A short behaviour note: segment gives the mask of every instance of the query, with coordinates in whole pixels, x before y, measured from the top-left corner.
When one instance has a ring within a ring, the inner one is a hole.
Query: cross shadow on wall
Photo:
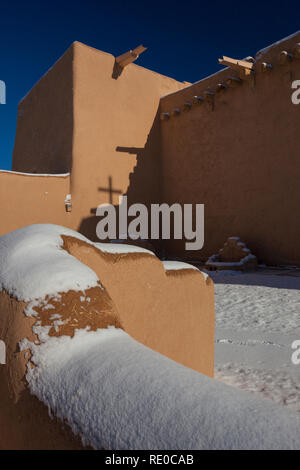
[[[96,226],[100,219],[101,218],[96,215],[97,207],[92,207],[90,211],[91,216],[83,219],[81,223],[79,228],[79,232],[81,233],[91,240],[96,242],[103,241],[110,241],[108,240],[98,240],[96,233]],[[114,188],[113,181],[113,176],[109,174],[108,178],[108,182],[107,187],[98,187],[98,191],[102,193],[107,193],[107,203],[114,205],[115,208],[119,206],[113,204],[114,198],[114,195],[122,195],[122,190]]]
[[[162,198],[161,189],[161,179],[159,145],[159,118],[157,113],[147,139],[146,146],[142,148],[136,147],[129,147],[118,145],[115,150],[119,153],[136,156],[136,165],[133,171],[129,175],[129,186],[124,194],[120,188],[116,187],[114,182],[116,178],[113,173],[108,176],[107,185],[98,187],[98,191],[107,195],[106,202],[114,205],[116,212],[118,222],[118,217],[119,205],[116,201],[120,195],[126,195],[128,206],[135,203],[141,203],[145,205],[149,208],[152,203],[160,203]],[[97,207],[90,208],[90,216],[83,219],[78,230],[90,240],[100,242],[109,241],[111,240],[98,240],[96,233],[96,226],[100,219],[96,214]],[[155,251],[160,252],[160,241],[154,243],[155,247]],[[136,243],[129,239],[126,243],[131,244]],[[118,224],[117,225],[117,235],[118,233]],[[130,222],[130,218],[128,218],[128,223]]]

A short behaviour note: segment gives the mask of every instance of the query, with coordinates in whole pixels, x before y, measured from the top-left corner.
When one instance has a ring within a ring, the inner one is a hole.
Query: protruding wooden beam
[[[192,107],[192,103],[189,102],[185,102],[182,107],[183,111],[189,111]]]
[[[169,120],[171,116],[170,117],[170,113],[166,112],[160,114],[160,119],[161,121],[165,121]]]
[[[192,100],[193,102],[193,104],[201,104],[205,101],[204,100],[202,96],[195,95],[197,96],[194,96]]]
[[[145,51],[147,48],[142,45],[141,45],[132,50],[131,50],[121,55],[116,58],[116,62],[119,66],[123,68],[137,59],[141,53]]]
[[[272,66],[271,64],[264,62],[261,63],[261,68],[262,72],[265,72],[263,73],[271,71],[273,67]]]
[[[292,54],[287,52],[288,51],[281,51],[278,57],[278,61],[280,65],[284,65],[292,61],[293,60],[293,56]]]
[[[226,90],[228,88],[226,84],[224,83],[218,83],[216,87],[216,91],[218,94],[218,92]]]
[[[242,84],[242,80],[240,78],[236,77],[229,77],[226,81],[227,86],[233,88],[240,86]]]
[[[300,59],[300,43],[297,43],[292,50],[292,52],[293,56],[297,59]]]
[[[204,97],[205,100],[212,101],[214,99],[215,93],[213,91],[209,90],[205,90],[203,93]]]
[[[175,117],[180,115],[181,113],[180,108],[174,108],[172,112],[172,116],[173,116]]]
[[[254,74],[254,70],[252,70],[245,68],[241,68],[239,72],[239,78],[242,80],[247,80],[251,78],[253,78]]]
[[[253,62],[246,60],[239,60],[230,58],[226,56],[223,56],[223,58],[218,60],[220,64],[227,66],[236,70],[244,69],[253,70],[254,64]]]

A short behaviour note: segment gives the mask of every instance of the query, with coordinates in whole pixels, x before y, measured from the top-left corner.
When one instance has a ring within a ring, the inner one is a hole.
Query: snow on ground
[[[45,342],[38,346],[25,340],[21,344],[21,350],[30,349],[35,367],[28,366],[27,378],[31,392],[44,402],[55,415],[68,422],[75,434],[79,434],[85,443],[97,449],[153,449],[157,450],[206,449],[300,449],[300,417],[266,400],[259,400],[252,395],[240,391],[183,366],[139,343],[123,331],[112,327],[94,332],[86,330],[77,331],[74,337],[44,337]]]
[[[210,277],[215,281],[216,311],[216,326],[220,327],[245,329],[250,328],[256,328],[267,331],[293,331],[294,328],[300,328],[300,277],[286,275],[247,273],[238,273],[231,270],[229,273],[224,272],[209,272]]]
[[[252,273],[240,273],[233,271],[209,272],[215,283],[216,329],[215,342],[216,350],[215,373],[216,379],[237,387],[271,399],[279,404],[300,412],[300,365],[294,365],[291,360],[293,351],[291,347],[293,340],[300,340],[300,278],[295,271],[289,270],[262,270]]]
[[[238,364],[231,363],[223,365],[217,365],[215,369],[215,378],[227,384],[259,395],[272,400],[282,406],[286,406],[290,409],[300,413],[300,381],[298,377],[288,373],[283,370],[268,370],[245,367]]]

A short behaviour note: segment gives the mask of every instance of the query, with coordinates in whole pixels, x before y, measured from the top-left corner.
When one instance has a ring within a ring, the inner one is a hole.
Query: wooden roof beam
[[[224,65],[239,71],[242,69],[246,69],[252,71],[254,67],[254,63],[247,60],[239,60],[230,58],[226,56],[223,56],[223,58],[218,60],[220,64]]]
[[[144,52],[147,48],[142,45],[141,45],[132,50],[131,50],[117,57],[116,58],[116,62],[119,66],[123,68],[129,64],[133,62],[138,58],[140,54]]]

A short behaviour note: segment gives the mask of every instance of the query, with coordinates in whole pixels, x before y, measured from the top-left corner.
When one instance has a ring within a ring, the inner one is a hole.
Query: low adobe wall
[[[37,340],[32,331],[32,327],[37,320],[24,315],[25,302],[19,302],[10,296],[3,290],[0,294],[0,338],[6,342],[6,365],[0,365],[0,450],[7,450],[63,449],[75,450],[83,448],[79,438],[75,437],[67,427],[62,425],[56,418],[50,419],[48,408],[30,393],[25,381],[26,365],[28,360],[19,348],[19,342],[25,337],[32,341]]]
[[[92,331],[109,326],[123,329],[138,341],[151,348],[186,366],[210,376],[214,374],[214,293],[213,282],[193,267],[181,269],[171,269],[168,265],[166,271],[162,262],[149,252],[127,251],[123,244],[119,253],[115,246],[94,246],[83,239],[79,239],[75,236],[63,235],[63,249],[93,270],[102,284],[87,289],[83,292],[70,290],[59,295],[46,296],[38,306],[33,306],[36,316],[25,316],[24,310],[29,304],[21,300],[17,301],[13,296],[3,289],[0,293],[0,338],[7,346],[6,365],[0,367],[0,428],[6,429],[5,434],[0,433],[0,449],[74,449],[81,448],[83,444],[55,419],[51,421],[46,407],[33,396],[29,392],[25,376],[30,354],[29,350],[20,350],[20,342],[25,339],[31,342],[42,340],[38,335],[39,328],[48,328],[48,337],[73,336],[75,331],[89,326]],[[33,225],[32,230],[33,237],[39,231]],[[8,241],[1,248],[5,251],[10,246]],[[15,249],[20,249],[18,243],[11,252],[12,257]],[[5,286],[5,279],[0,277],[0,283]],[[24,255],[24,237],[21,242]],[[47,276],[47,263],[43,267]],[[51,275],[53,280],[53,265]]]
[[[0,218],[0,235],[4,234],[27,225],[38,223],[52,223],[70,226],[70,218],[65,207],[65,199],[70,190],[70,175],[58,176],[34,175],[2,171],[0,171],[0,199],[1,203]]]
[[[0,338],[4,340],[7,348],[6,365],[0,367],[0,449],[70,449],[75,450],[84,448],[121,450],[220,449],[299,449],[300,417],[267,400],[261,400],[250,394],[230,387],[167,358],[153,349],[164,351],[191,364],[188,350],[198,355],[195,359],[206,357],[208,367],[214,356],[208,357],[208,348],[213,348],[213,283],[193,267],[169,263],[164,265],[150,253],[125,251],[124,245],[107,247],[92,244],[85,239],[60,227],[50,226],[43,230],[35,225],[14,233],[0,239],[2,266],[0,281],[9,291],[0,291]],[[24,275],[13,284],[14,276],[7,276],[7,267],[15,271],[15,249],[26,266],[31,267],[30,260],[35,264],[35,255],[44,257],[52,246],[50,266],[46,262],[38,276]],[[77,272],[74,288],[84,289],[79,279],[82,273],[93,272],[72,258],[71,266],[67,261],[71,254],[97,271],[93,286],[82,290],[57,291],[62,281],[60,273]],[[28,294],[28,281],[33,282],[44,279],[52,293],[46,296],[45,285],[41,289],[30,291],[44,293],[31,307],[35,310],[34,316],[25,316],[24,311],[28,304],[9,295],[12,290],[19,296]],[[40,238],[34,252],[27,249],[32,243],[31,235],[35,241],[38,234]],[[152,349],[135,340],[142,337],[142,329],[146,331],[145,341]],[[61,268],[56,278],[54,266]],[[64,244],[55,237],[60,233]],[[133,338],[121,329],[130,330]],[[52,281],[47,284],[47,272]]]
[[[183,242],[177,241],[167,243],[168,252],[205,260],[220,249],[229,236],[239,236],[262,262],[269,264],[300,264],[300,222],[297,216],[300,199],[299,183],[300,175],[299,107],[291,103],[292,82],[300,78],[300,59],[295,59],[285,65],[278,65],[278,55],[283,50],[290,51],[300,39],[300,32],[293,36],[257,54],[254,80],[245,81],[237,88],[229,88],[216,93],[212,104],[208,101],[200,105],[193,105],[191,110],[161,123],[163,178],[163,198],[167,203],[205,203],[205,237],[204,248],[196,253],[184,252]],[[180,91],[161,98],[161,112],[172,112],[174,108],[181,108],[186,101],[191,101],[194,95],[203,95],[206,90],[216,92],[217,83],[224,83],[229,76],[238,76],[236,71],[225,69]],[[270,72],[262,73],[261,62],[271,63],[274,67]]]
[[[173,269],[165,270],[163,263],[154,255],[141,253],[122,253],[105,252],[89,246],[77,239],[63,236],[67,251],[95,271],[104,286],[113,300],[119,315],[120,324],[132,337],[149,347],[188,367],[210,376],[214,376],[214,289],[212,280],[196,269]]]

